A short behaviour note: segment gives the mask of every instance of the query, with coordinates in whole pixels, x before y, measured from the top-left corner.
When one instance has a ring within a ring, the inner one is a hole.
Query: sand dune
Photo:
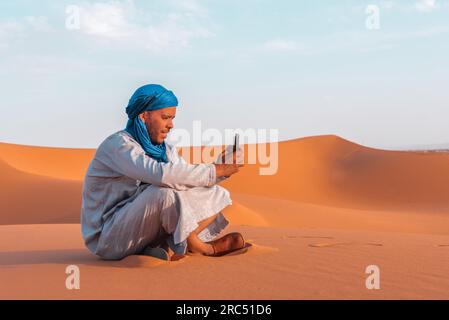
[[[388,210],[421,212],[438,214],[449,213],[449,154],[385,151],[364,147],[335,136],[318,136],[279,143],[279,168],[277,174],[270,176],[259,175],[260,164],[249,164],[237,175],[221,184],[234,194],[238,193],[333,207],[367,210]],[[49,217],[40,214],[28,214],[37,216],[33,221],[18,217],[24,215],[25,203],[18,206],[16,202],[11,202],[12,207],[0,217],[0,224],[11,223],[46,223],[50,221],[62,223],[78,221],[81,189],[81,182],[94,151],[89,149],[60,149],[0,144],[0,169],[2,173],[0,184],[7,192],[3,194],[4,199],[19,199],[25,194],[36,195],[35,199],[41,198],[41,191],[45,199],[52,199],[50,190],[46,191],[47,186],[54,185],[59,190],[54,203],[43,201],[32,207],[48,211]],[[53,214],[56,210],[50,209],[58,205],[59,191],[63,197],[65,212],[60,221]],[[37,185],[44,186],[38,193],[32,191]],[[10,183],[14,177],[21,179],[19,183]],[[246,159],[248,155],[248,146],[245,146]],[[239,223],[245,223],[240,218]]]
[[[0,159],[0,183],[1,187],[0,198],[0,203],[3,203],[0,214],[0,224],[20,224],[43,223],[75,223],[79,222],[82,182],[51,178],[23,172],[13,168]]]
[[[86,171],[90,161],[94,157],[95,149],[89,149],[57,148],[48,147],[28,146],[0,143],[0,159],[16,169],[21,171],[60,179],[75,180],[82,180]]]
[[[430,154],[411,152],[384,151],[361,146],[335,136],[318,136],[279,143],[279,169],[277,174],[272,176],[257,176],[259,165],[248,166],[231,181],[222,184],[236,192],[338,207],[368,209],[398,209],[403,208],[416,210],[420,208],[447,212],[449,203],[449,154]]]
[[[364,147],[335,136],[317,136],[281,142],[279,146],[279,170],[275,176],[259,176],[260,164],[246,165],[239,174],[222,183],[232,193],[233,205],[223,211],[231,221],[230,230],[243,231],[254,247],[244,255],[213,260],[203,257],[192,256],[178,262],[165,263],[146,257],[131,257],[119,262],[100,261],[83,247],[79,226],[82,180],[94,149],[63,149],[0,144],[0,200],[3,205],[0,214],[0,288],[0,297],[27,298],[252,298],[449,298],[449,267],[447,251],[449,247],[449,154],[437,153],[386,151]],[[63,289],[64,269],[67,264],[78,264],[84,271],[83,290],[74,292]],[[380,265],[384,277],[382,291],[369,291],[364,286],[364,267],[373,264]],[[201,285],[195,273],[217,284],[213,291]],[[165,290],[175,274],[179,282],[175,289]],[[26,287],[23,281],[31,277],[30,272],[41,276]],[[186,154],[192,148],[182,148],[181,153]]]

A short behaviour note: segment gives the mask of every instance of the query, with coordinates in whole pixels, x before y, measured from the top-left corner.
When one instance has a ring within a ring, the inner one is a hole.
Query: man
[[[126,129],[115,133],[105,139],[98,148],[86,174],[83,187],[83,199],[81,213],[82,234],[86,245],[90,251],[104,259],[121,259],[132,254],[146,254],[165,259],[177,260],[183,257],[188,251],[209,256],[220,256],[245,248],[244,237],[238,233],[230,233],[219,239],[213,240],[229,223],[221,212],[224,208],[232,203],[229,192],[217,183],[237,173],[242,165],[238,164],[234,153],[233,164],[219,163],[228,156],[225,152],[220,156],[221,161],[212,164],[188,164],[178,153],[175,147],[165,143],[165,139],[172,128],[178,104],[176,96],[170,91],[159,85],[152,84],[141,87],[133,94],[126,109],[129,118]]]

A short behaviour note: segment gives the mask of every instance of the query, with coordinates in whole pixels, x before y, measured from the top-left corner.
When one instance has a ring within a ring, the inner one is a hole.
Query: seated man
[[[229,192],[216,183],[240,171],[235,156],[232,164],[225,164],[223,160],[212,164],[188,164],[178,153],[175,147],[166,144],[164,140],[172,128],[178,101],[172,92],[159,85],[147,85],[138,89],[131,98],[126,109],[129,119],[125,130],[114,133],[102,142],[89,166],[84,182],[81,214],[82,234],[86,245],[90,251],[104,259],[121,259],[132,254],[147,254],[166,259],[176,260],[183,257],[189,251],[210,256],[220,256],[241,249],[246,245],[241,233],[230,233],[219,239],[214,240],[217,236],[229,223],[221,212],[224,208],[232,203]],[[224,159],[227,155],[223,153],[219,159]]]

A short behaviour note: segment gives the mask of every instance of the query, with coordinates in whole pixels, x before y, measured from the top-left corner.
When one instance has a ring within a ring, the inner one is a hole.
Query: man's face
[[[151,142],[154,144],[160,144],[164,141],[167,136],[168,132],[174,127],[173,123],[176,113],[176,107],[170,107],[151,111],[146,111],[139,115],[146,127],[150,137]]]

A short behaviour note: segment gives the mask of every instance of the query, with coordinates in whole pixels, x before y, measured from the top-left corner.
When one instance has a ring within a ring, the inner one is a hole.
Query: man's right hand
[[[214,164],[216,168],[216,176],[217,178],[222,177],[229,177],[239,171],[239,168],[245,166],[242,164]]]

